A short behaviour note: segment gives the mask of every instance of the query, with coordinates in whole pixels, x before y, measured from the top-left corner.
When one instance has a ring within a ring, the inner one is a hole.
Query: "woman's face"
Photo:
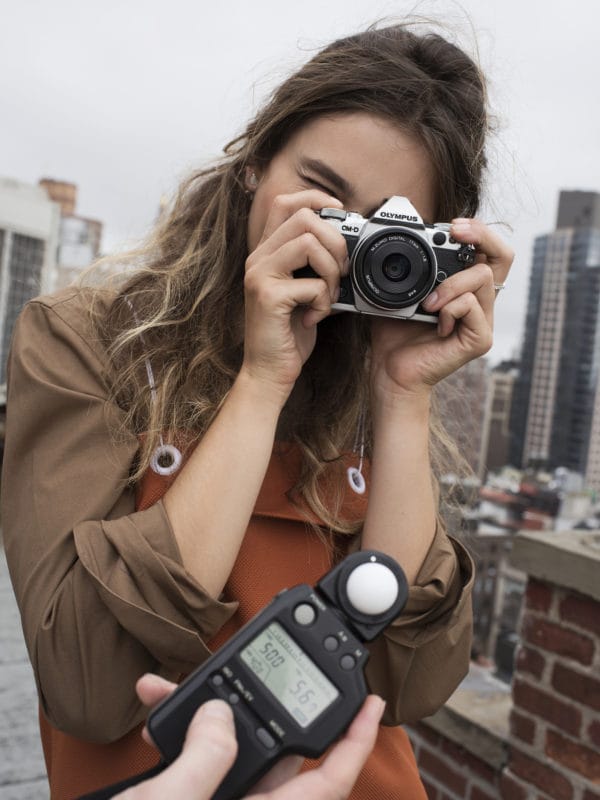
[[[319,117],[309,122],[294,134],[263,171],[255,170],[258,180],[253,199],[248,222],[248,245],[251,253],[259,243],[275,196],[316,188],[338,198],[347,210],[358,212],[367,218],[388,198],[394,195],[406,196],[426,221],[433,222],[435,204],[433,167],[425,150],[419,142],[385,119],[363,112],[355,112]]]

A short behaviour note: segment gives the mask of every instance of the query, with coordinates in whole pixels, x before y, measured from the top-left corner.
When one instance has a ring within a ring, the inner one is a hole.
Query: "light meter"
[[[293,753],[318,758],[346,729],[362,705],[368,693],[363,670],[370,654],[363,643],[371,641],[400,614],[409,593],[404,572],[392,558],[378,551],[364,550],[346,557],[313,587],[305,584],[284,590],[195,671],[167,698],[150,713],[147,727],[165,762],[170,764],[181,752],[189,723],[198,707],[209,699],[224,699],[233,710],[239,747],[236,759],[214,796],[214,800],[233,800],[240,797],[283,756]]]

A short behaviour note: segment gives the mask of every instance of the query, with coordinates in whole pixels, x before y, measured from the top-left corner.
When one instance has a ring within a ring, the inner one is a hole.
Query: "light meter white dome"
[[[391,608],[398,596],[398,582],[393,572],[385,565],[375,562],[366,562],[358,566],[351,572],[346,585],[346,590],[349,601],[356,610],[364,614],[371,615],[381,614]]]

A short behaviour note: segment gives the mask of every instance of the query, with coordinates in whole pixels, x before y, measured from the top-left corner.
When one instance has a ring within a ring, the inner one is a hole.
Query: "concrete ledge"
[[[600,601],[600,531],[579,531],[574,530],[555,532],[521,532],[514,538],[510,561],[517,568],[540,580],[571,589]]]
[[[509,733],[509,718],[512,702],[509,685],[493,677],[488,671],[472,662],[468,675],[444,706],[435,714],[422,720],[423,723],[438,733],[474,755],[497,771],[506,764],[508,751],[507,744]]]

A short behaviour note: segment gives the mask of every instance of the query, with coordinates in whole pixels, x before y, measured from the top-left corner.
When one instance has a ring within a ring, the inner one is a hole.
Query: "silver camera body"
[[[406,197],[394,196],[389,199],[367,220],[358,213],[332,208],[323,208],[317,214],[331,224],[343,235],[347,245],[350,264],[349,274],[341,279],[339,300],[331,307],[336,310],[419,321],[437,322],[437,314],[425,313],[420,304],[445,278],[475,263],[475,247],[457,242],[450,236],[450,224],[444,223],[426,224]]]

